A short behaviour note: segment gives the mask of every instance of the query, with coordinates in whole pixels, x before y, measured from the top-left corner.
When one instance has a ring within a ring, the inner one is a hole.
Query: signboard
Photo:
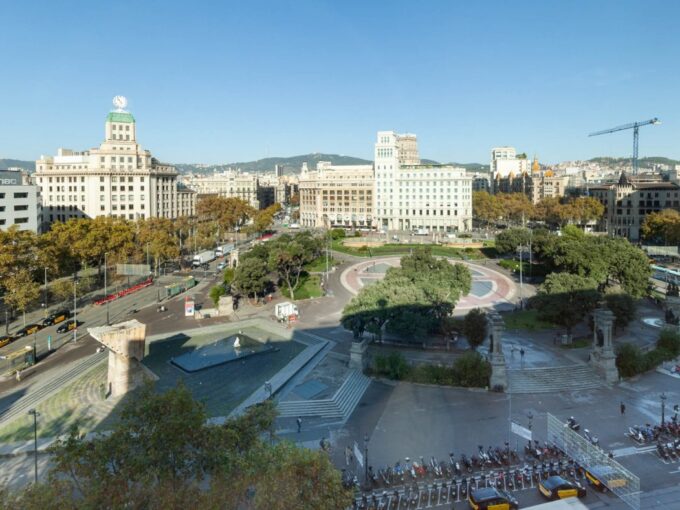
[[[195,308],[195,302],[191,299],[186,299],[185,302],[185,316],[188,317],[192,317],[194,316]]]
[[[363,467],[364,463],[364,460],[363,455],[358,446],[356,442],[354,442],[353,448],[353,452],[356,459],[360,466]]]
[[[523,438],[528,440],[532,440],[532,431],[516,423],[511,422],[511,432]]]
[[[0,185],[22,185],[22,176],[21,172],[13,171],[0,171]]]
[[[122,276],[148,276],[151,272],[150,265],[148,264],[116,264],[116,274]]]

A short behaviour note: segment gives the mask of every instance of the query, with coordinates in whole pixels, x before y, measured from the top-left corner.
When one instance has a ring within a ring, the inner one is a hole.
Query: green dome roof
[[[134,118],[131,113],[125,112],[110,112],[107,117],[106,122],[113,122],[132,123],[136,123]]]

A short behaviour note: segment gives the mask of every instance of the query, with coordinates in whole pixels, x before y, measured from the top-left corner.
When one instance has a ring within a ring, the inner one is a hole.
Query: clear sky
[[[103,140],[103,124],[114,94],[125,95],[138,124],[138,140],[162,161],[222,163],[316,152],[332,152],[371,159],[377,130],[417,133],[421,156],[441,161],[488,162],[491,147],[508,144],[548,162],[608,155],[627,157],[632,153],[632,131],[587,139],[588,132],[658,116],[664,124],[641,129],[640,154],[680,158],[680,1],[524,1],[302,0],[280,1],[39,1],[0,2],[0,156],[30,160],[64,147],[80,150],[98,145]]]

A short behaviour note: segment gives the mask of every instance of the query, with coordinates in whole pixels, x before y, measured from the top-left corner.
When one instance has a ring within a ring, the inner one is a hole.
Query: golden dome
[[[537,156],[535,155],[533,160],[531,170],[532,168],[532,173],[536,173],[540,172],[540,166],[538,162]]]
[[[544,175],[546,177],[550,177],[554,176],[554,172],[550,169],[546,171]]]

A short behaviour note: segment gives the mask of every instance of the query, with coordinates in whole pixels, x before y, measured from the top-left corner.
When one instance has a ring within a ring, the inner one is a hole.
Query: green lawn
[[[431,248],[433,255],[453,258],[466,259],[479,259],[496,256],[494,247],[477,248],[454,248],[446,246],[423,244],[386,244],[382,246],[374,247],[361,246],[357,248],[349,247],[345,246],[340,239],[332,242],[332,249],[339,252],[362,257],[375,257],[379,256],[408,254],[414,249],[421,247],[427,247]]]
[[[323,255],[304,266],[304,270],[308,272],[322,272],[326,271],[326,257],[327,256]],[[329,268],[333,266],[335,262],[333,258],[329,256],[328,261],[328,266]]]
[[[324,294],[320,287],[321,281],[320,275],[304,273],[301,277],[297,288],[294,290],[295,300],[299,300],[320,297]],[[290,298],[287,285],[283,284],[280,288],[282,295],[288,298]]]
[[[533,310],[522,310],[504,314],[502,315],[507,329],[522,330],[527,330],[532,331],[546,329],[551,329],[555,327],[553,324],[538,319],[537,311]]]

